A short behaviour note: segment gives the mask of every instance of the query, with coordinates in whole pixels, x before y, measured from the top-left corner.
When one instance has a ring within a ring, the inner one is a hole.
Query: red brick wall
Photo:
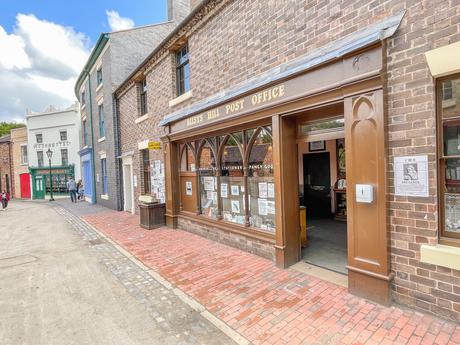
[[[157,126],[157,120],[192,103],[223,90],[283,63],[305,54],[402,10],[407,11],[400,28],[387,43],[388,78],[387,103],[388,176],[389,180],[388,213],[391,235],[391,255],[392,269],[395,274],[394,287],[394,296],[397,301],[445,316],[460,319],[460,272],[420,263],[420,247],[421,243],[436,244],[438,240],[437,197],[436,182],[434,85],[423,54],[428,50],[460,40],[460,0],[437,0],[337,1],[331,0],[303,1],[217,0],[210,2],[217,4],[208,21],[189,30],[192,99],[171,108],[167,104],[175,95],[172,54],[166,52],[148,75],[149,91],[149,111],[153,118],[137,126],[132,125],[136,114],[130,111],[130,91],[121,99],[122,135],[122,146],[124,150],[134,147],[133,142],[148,134],[153,139],[164,131]],[[410,198],[394,196],[392,157],[406,154],[428,154],[430,163],[430,198]]]

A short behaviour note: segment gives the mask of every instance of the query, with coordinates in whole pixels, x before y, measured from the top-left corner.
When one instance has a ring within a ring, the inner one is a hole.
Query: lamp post
[[[48,201],[54,201],[53,194],[53,186],[52,175],[51,164],[51,160],[53,153],[54,152],[50,150],[50,147],[46,152],[47,156],[49,160],[49,169],[50,187],[50,200]]]

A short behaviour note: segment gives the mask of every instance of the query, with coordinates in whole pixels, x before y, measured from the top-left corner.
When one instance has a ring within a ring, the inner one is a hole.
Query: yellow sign
[[[148,149],[157,150],[161,150],[161,142],[149,142],[148,145]]]

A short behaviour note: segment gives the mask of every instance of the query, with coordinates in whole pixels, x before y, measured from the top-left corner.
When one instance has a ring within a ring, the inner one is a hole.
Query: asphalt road
[[[5,345],[39,345],[96,344],[113,345],[170,344],[234,344],[229,338],[202,316],[164,288],[110,244],[99,240],[90,240],[91,230],[74,220],[74,224],[45,203],[22,202],[12,201],[6,211],[0,213],[0,344]]]

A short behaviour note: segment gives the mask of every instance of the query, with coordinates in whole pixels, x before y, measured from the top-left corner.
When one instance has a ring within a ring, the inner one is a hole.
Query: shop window
[[[192,172],[196,171],[196,166],[195,159],[193,151],[191,144],[183,144],[183,146],[181,146],[181,155],[182,153],[181,160],[181,171],[188,171]]]
[[[189,57],[188,44],[184,44],[176,53],[176,81],[177,97],[189,91],[190,89],[190,76]]]
[[[220,193],[222,208],[222,218],[227,221],[241,224],[245,224],[245,192],[242,145],[241,147],[243,134],[241,132],[225,137],[222,143],[221,150],[220,175]]]
[[[63,166],[67,166],[68,164],[68,150],[66,149],[61,149],[61,165]]]
[[[43,167],[44,165],[44,158],[43,151],[37,151],[37,161],[38,167]]]
[[[151,180],[150,175],[151,177],[150,162],[149,150],[145,149],[141,151],[142,153],[142,165],[143,187],[143,194],[150,194],[151,190]]]
[[[147,114],[148,110],[147,103],[147,82],[145,78],[139,83],[138,87],[139,97],[139,115],[141,116]]]
[[[438,139],[439,141],[439,160],[441,180],[442,185],[440,190],[441,220],[441,236],[446,237],[460,238],[460,107],[458,103],[460,92],[460,77],[446,79],[438,82],[437,88],[438,92],[438,114],[440,123]]]
[[[273,163],[273,150],[271,128],[267,127],[260,129],[254,133],[255,137],[252,138],[252,144],[249,148],[250,152],[249,156],[248,177],[249,211],[249,220],[251,226],[275,232],[275,201],[274,186]]]
[[[104,159],[101,159],[101,169],[102,181],[101,179],[102,185],[102,193],[103,195],[107,195],[108,193],[108,182],[107,167],[106,158],[102,158]]]
[[[103,104],[100,104],[98,107],[99,125],[99,137],[101,138],[105,137],[105,116],[104,111]]]
[[[216,219],[218,214],[217,197],[217,188],[216,167],[215,142],[209,138],[203,141],[199,156],[199,168],[200,190],[200,198],[201,214],[208,217]]]

